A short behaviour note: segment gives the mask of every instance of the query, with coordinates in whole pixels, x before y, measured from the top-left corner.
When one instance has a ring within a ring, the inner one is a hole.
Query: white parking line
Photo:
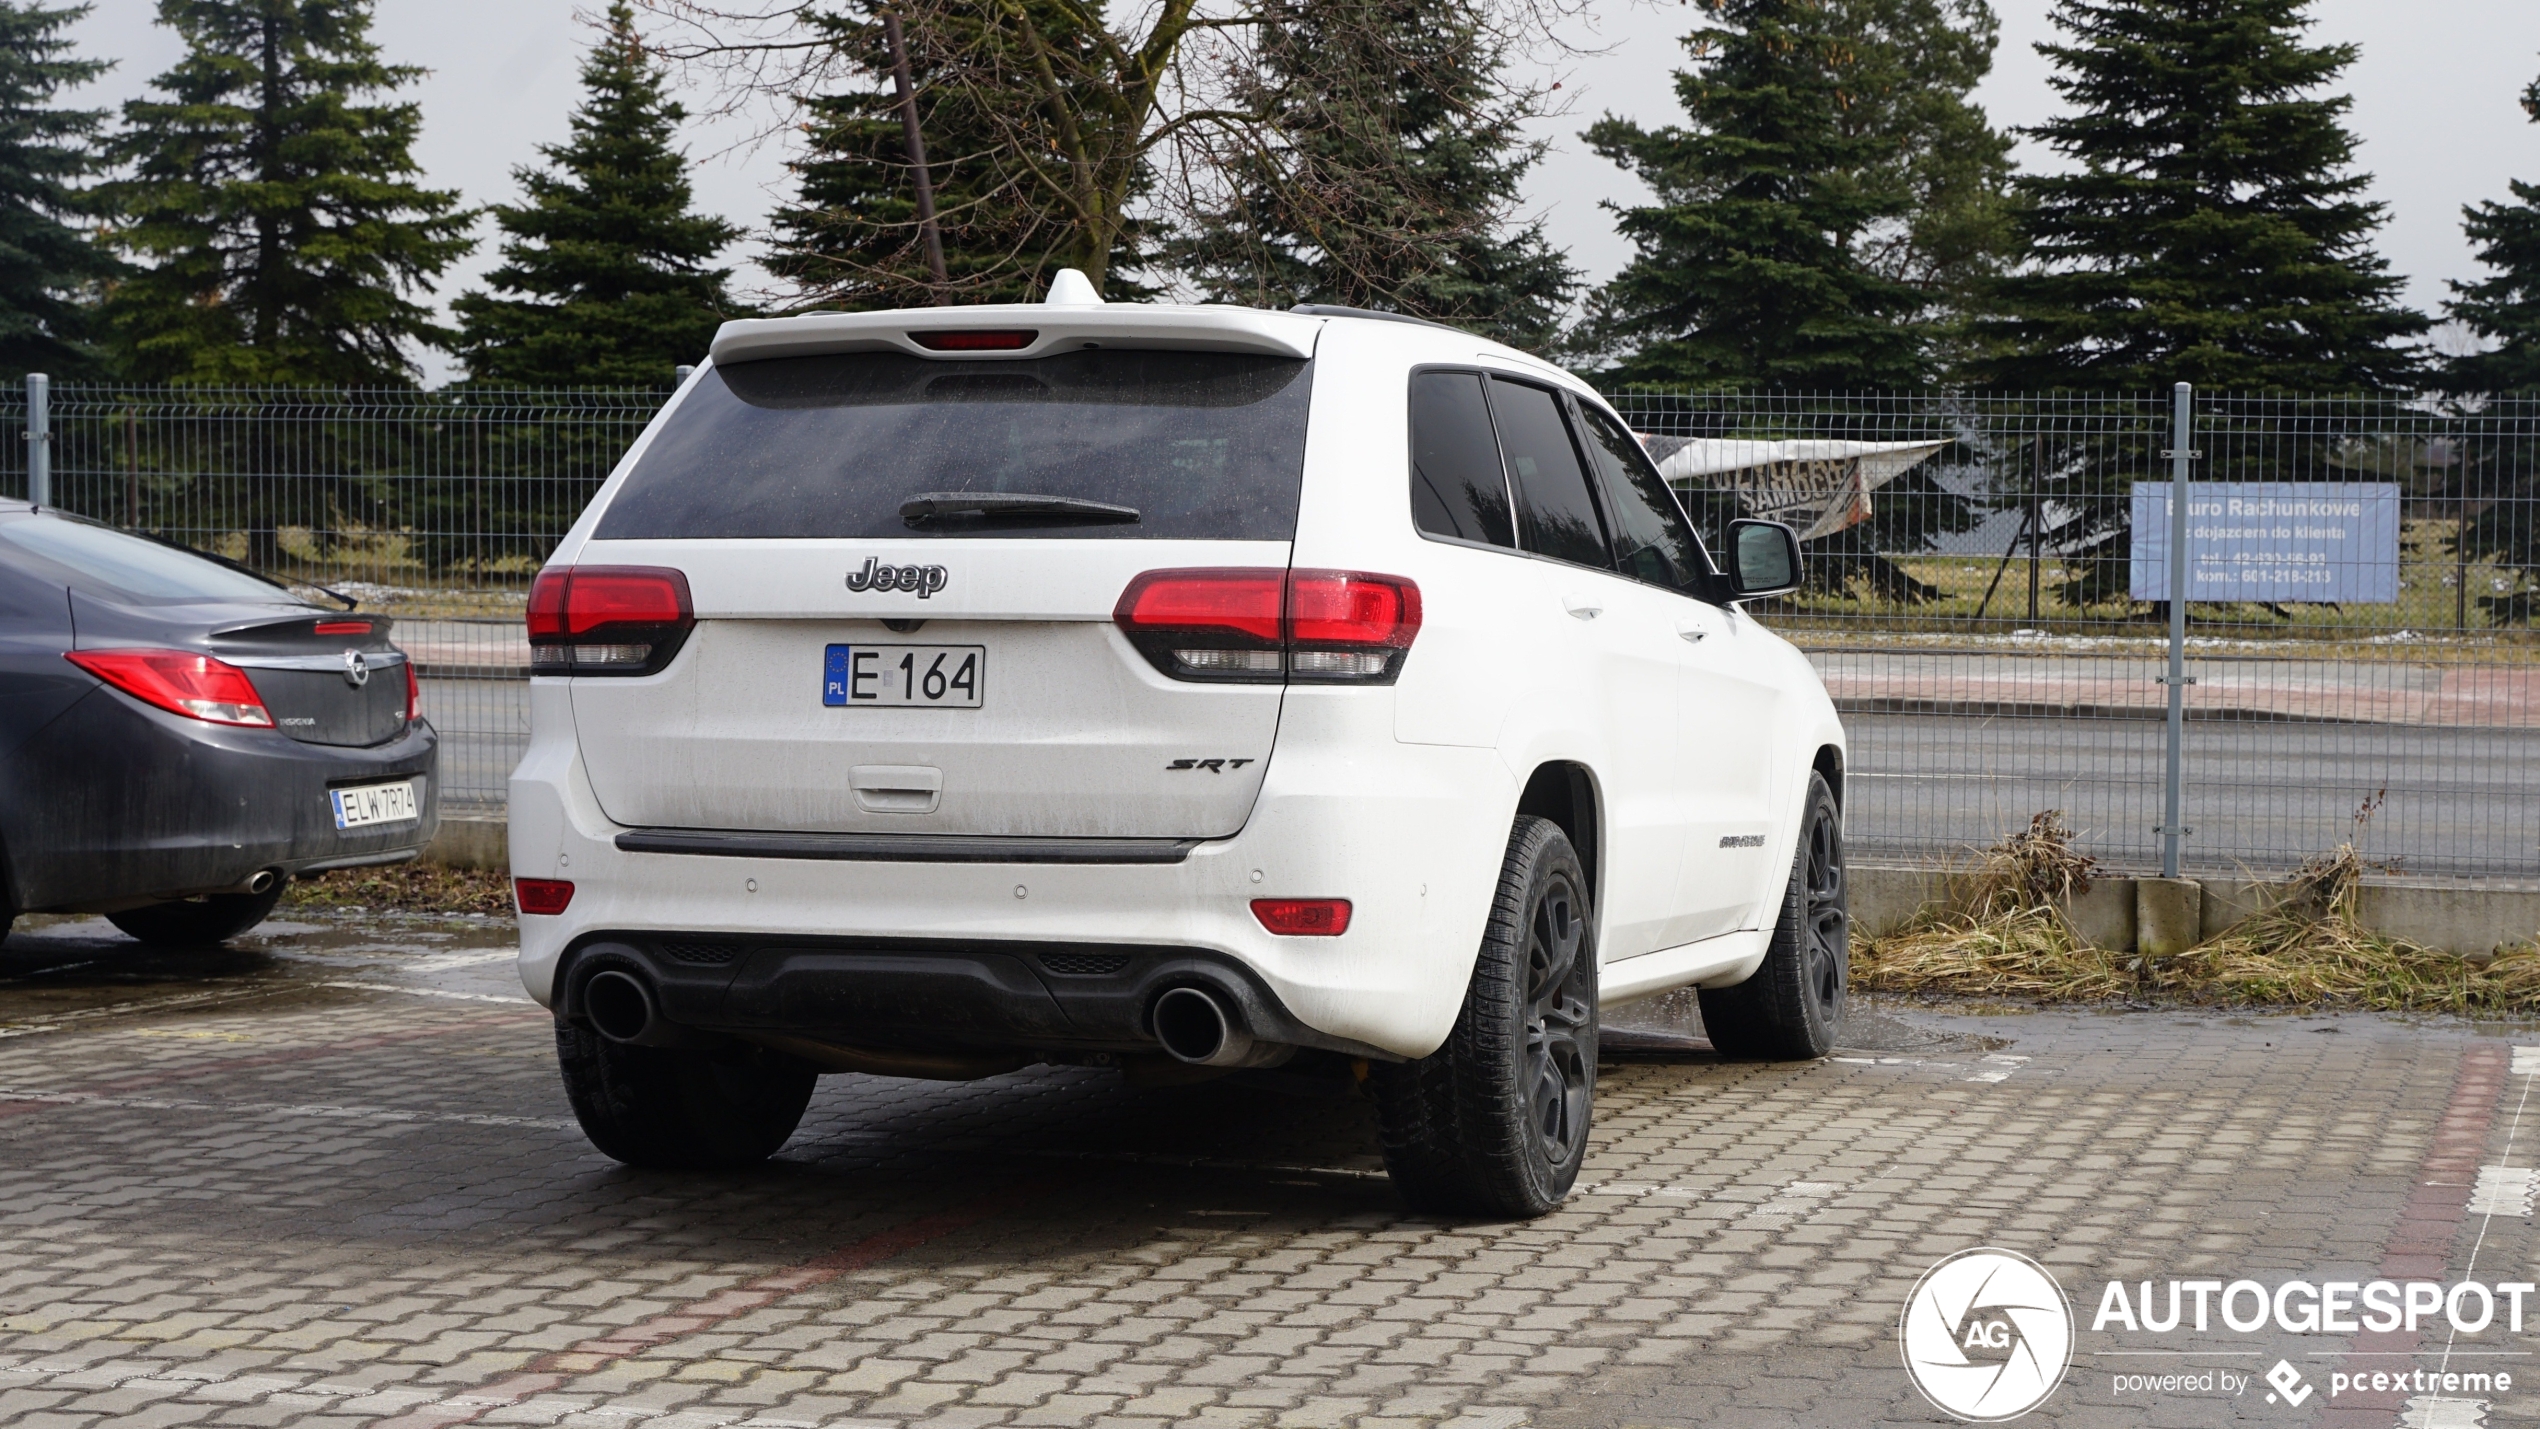
[[[143,1097],[117,1097],[70,1091],[51,1091],[0,1087],[0,1103],[26,1102],[148,1110],[203,1111],[397,1123],[445,1123],[497,1127],[518,1127],[578,1131],[578,1123],[568,1119],[515,1117],[484,1114],[410,1111],[401,1109],[341,1105],[229,1102]]]
[[[324,987],[441,998],[446,999],[510,1005],[536,1006],[530,998],[472,993],[450,990],[361,981],[331,980],[317,984]]]
[[[16,1019],[0,1027],[0,1039],[37,1035],[104,1018],[140,1014],[247,999],[285,990],[285,984],[261,984],[249,986],[229,986],[153,999],[142,999]]]

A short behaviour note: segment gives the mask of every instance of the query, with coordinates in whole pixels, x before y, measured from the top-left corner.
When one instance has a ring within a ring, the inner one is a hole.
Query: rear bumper
[[[270,730],[215,725],[158,711],[101,687],[0,761],[0,829],[13,893],[25,911],[111,911],[160,898],[236,888],[263,869],[294,873],[412,858],[429,842],[437,827],[437,734],[420,721],[386,744],[361,749],[307,744]],[[421,820],[387,828],[337,830],[328,793],[333,787],[422,776]]]
[[[582,1017],[581,990],[587,975],[610,966],[633,972],[654,990],[663,1018],[681,1028],[751,1037],[778,1036],[879,1051],[986,1057],[1010,1051],[1065,1054],[1154,1052],[1150,1009],[1172,987],[1204,987],[1220,996],[1251,1034],[1263,1040],[1363,1055],[1385,1052],[1326,1035],[1300,1022],[1260,977],[1238,960],[1215,950],[1003,940],[831,938],[762,939],[713,935],[604,933],[580,940],[562,957],[557,975],[561,1016]]]
[[[623,847],[582,774],[563,682],[532,681],[532,745],[510,784],[511,866],[515,876],[570,879],[577,890],[563,915],[521,918],[521,976],[530,995],[552,1007],[564,955],[602,939],[643,947],[666,938],[728,937],[751,949],[823,949],[818,959],[791,954],[763,992],[734,973],[713,1005],[690,1004],[690,1017],[726,1017],[748,1006],[798,1032],[892,1036],[894,1045],[982,1045],[999,1036],[1036,1049],[1153,1044],[1143,1025],[1152,996],[1174,977],[1229,979],[1219,990],[1251,989],[1266,1020],[1256,1037],[1388,1057],[1423,1056],[1444,1040],[1462,1003],[1501,861],[1517,785],[1496,750],[1393,744],[1390,702],[1323,698],[1291,690],[1278,744],[1257,803],[1239,834],[1197,843],[1176,861],[991,863],[641,851]],[[1258,897],[1349,898],[1352,924],[1342,937],[1276,937],[1254,920],[1249,902]],[[1061,944],[1132,952],[1119,983],[1101,988],[1050,973],[1039,952]]]

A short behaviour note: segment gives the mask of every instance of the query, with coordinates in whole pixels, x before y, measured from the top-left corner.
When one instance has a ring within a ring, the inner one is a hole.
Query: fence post
[[[684,385],[696,369],[694,364],[678,364],[674,369],[676,385]]]
[[[30,372],[26,377],[28,501],[35,506],[51,506],[49,447],[49,378],[47,374]]]
[[[2174,386],[2171,468],[2168,546],[2168,653],[2164,812],[2162,827],[2162,877],[2172,879],[2180,877],[2183,824],[2183,699],[2187,679],[2184,669],[2184,645],[2189,578],[2189,491],[2192,459],[2192,384],[2181,382]]]

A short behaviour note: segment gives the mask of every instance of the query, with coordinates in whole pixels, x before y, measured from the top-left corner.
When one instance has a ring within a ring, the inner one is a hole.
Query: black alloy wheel
[[[1753,975],[1737,986],[1699,989],[1702,1022],[1713,1047],[1726,1057],[1802,1061],[1826,1056],[1839,1045],[1848,999],[1849,925],[1841,810],[1823,775],[1811,773],[1798,848],[1764,960]]]
[[[1549,880],[1529,910],[1526,947],[1527,989],[1525,1009],[1526,1083],[1531,1095],[1532,1119],[1546,1163],[1557,1166],[1573,1162],[1584,1143],[1589,1122],[1594,1078],[1595,1013],[1593,972],[1581,955],[1589,945],[1585,903],[1566,871]]]
[[[1542,1216],[1567,1197],[1586,1154],[1592,1119],[1599,1028],[1595,923],[1586,877],[1566,834],[1551,821],[1529,816],[1516,820],[1498,888],[1460,1012],[1445,1041],[1426,1057],[1370,1069],[1388,1170],[1404,1200],[1424,1212],[1511,1218]]]

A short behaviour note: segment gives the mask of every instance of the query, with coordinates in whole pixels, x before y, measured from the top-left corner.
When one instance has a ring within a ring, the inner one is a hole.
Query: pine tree
[[[1914,385],[1933,374],[1944,332],[1934,295],[1941,268],[1966,261],[1914,246],[1918,197],[1959,189],[2002,164],[2000,142],[1963,97],[1989,61],[1989,32],[1967,29],[1968,5],[1882,4],[1872,0],[1700,0],[1710,19],[1684,40],[1695,66],[1675,76],[1687,123],[1653,130],[1609,115],[1585,134],[1598,153],[1634,171],[1656,192],[1653,204],[1615,208],[1637,255],[1593,300],[1586,335],[1593,348],[1627,353],[1612,375],[1631,382],[1856,390]]]
[[[415,376],[414,345],[447,346],[452,337],[413,296],[472,246],[456,193],[422,188],[410,150],[421,123],[417,105],[360,102],[414,82],[420,69],[384,64],[369,38],[369,0],[159,0],[159,19],[184,39],[186,55],[153,83],[163,96],[128,102],[113,152],[130,176],[99,190],[117,218],[112,240],[145,266],[111,287],[104,309],[119,367],[132,380],[211,383],[406,384]]]
[[[2419,359],[2407,342],[2426,329],[2425,318],[2396,304],[2399,283],[2369,247],[2385,210],[2360,198],[2369,178],[2352,170],[2356,142],[2342,124],[2350,100],[2317,94],[2355,60],[2354,46],[2303,44],[2307,0],[2063,0],[2053,19],[2069,42],[2039,47],[2060,69],[2052,83],[2074,110],[2031,131],[2074,165],[2072,171],[2023,176],[2021,224],[2037,266],[1998,285],[1995,298],[2005,316],[1989,333],[2006,351],[1990,368],[1996,381],[2031,388],[2150,389],[2183,380],[2211,388],[2327,391],[2404,385],[2417,376]]]
[[[492,209],[506,238],[502,264],[487,276],[494,293],[468,293],[453,303],[461,328],[459,350],[473,382],[527,386],[665,387],[679,364],[698,361],[720,323],[738,310],[727,289],[730,271],[703,266],[740,236],[738,228],[716,217],[694,213],[686,161],[671,145],[686,110],[665,94],[661,69],[646,57],[628,0],[615,0],[606,11],[606,31],[581,68],[585,97],[571,118],[571,140],[539,149],[554,171],[515,170],[527,202]]]
[[[2450,282],[2455,297],[2445,304],[2449,315],[2483,337],[2499,343],[2493,350],[2463,355],[2446,365],[2445,385],[2464,393],[2540,392],[2540,184],[2513,181],[2511,203],[2488,201],[2465,207],[2465,230],[2492,276],[2473,282]],[[2521,104],[2534,122],[2540,122],[2540,79],[2526,89]]]
[[[1397,311],[1461,325],[1538,352],[1553,346],[1577,279],[1565,257],[1546,242],[1540,222],[1515,222],[1520,185],[1542,150],[1520,132],[1537,107],[1531,94],[1512,89],[1501,75],[1506,47],[1471,0],[1285,0],[1267,11],[1258,63],[1234,98],[1271,116],[1255,142],[1229,157],[1226,193],[1205,208],[1168,251],[1213,300],[1282,308],[1304,301]]]
[[[72,42],[62,32],[87,14],[89,6],[47,7],[38,0],[0,0],[0,371],[13,379],[36,369],[56,375],[78,375],[94,364],[86,303],[119,266],[77,223],[85,198],[76,185],[100,167],[99,138],[105,112],[56,108],[52,102],[60,90],[88,82],[111,67],[107,62],[71,58]]]
[[[872,9],[805,12],[804,23],[845,61],[846,87],[807,100],[802,152],[787,165],[797,178],[795,200],[775,213],[767,270],[797,287],[801,305],[867,310],[938,302],[989,303],[1037,301],[1077,240],[1077,226],[1065,201],[1017,160],[1014,128],[1036,124],[1040,110],[1030,94],[1005,93],[1012,111],[1001,120],[982,111],[981,100],[994,89],[995,57],[1011,39],[955,7],[928,11],[929,26],[908,31],[916,99],[947,270],[947,289],[938,292],[922,245],[910,162],[883,24]],[[1105,292],[1117,300],[1152,293],[1130,275],[1144,262],[1142,226],[1132,224],[1112,250]],[[1063,46],[1091,43],[1072,6],[1062,0],[1028,0],[1042,30]]]

